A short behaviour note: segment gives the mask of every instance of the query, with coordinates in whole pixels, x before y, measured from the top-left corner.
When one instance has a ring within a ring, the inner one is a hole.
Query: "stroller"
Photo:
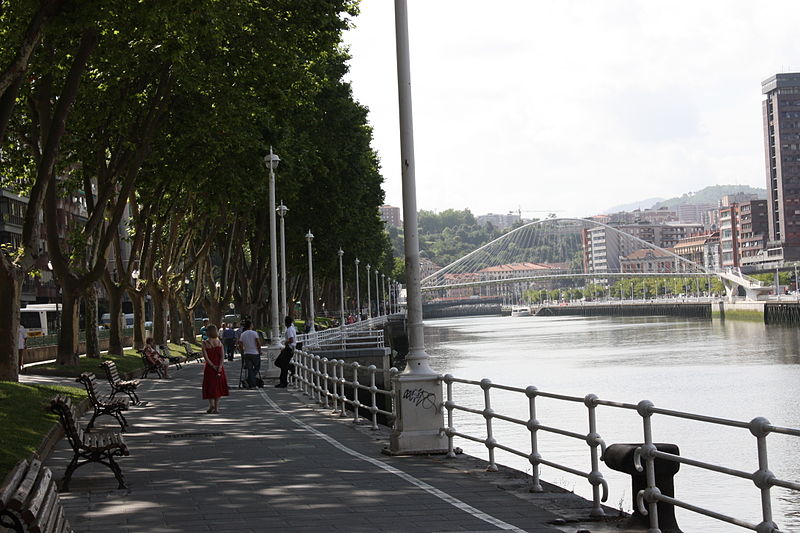
[[[248,359],[246,362],[246,356],[242,355],[241,359],[241,363],[239,379],[239,388],[249,388],[246,377],[246,372],[249,368],[250,363]],[[264,381],[261,375],[259,366],[256,377],[256,387],[260,388],[264,388]]]

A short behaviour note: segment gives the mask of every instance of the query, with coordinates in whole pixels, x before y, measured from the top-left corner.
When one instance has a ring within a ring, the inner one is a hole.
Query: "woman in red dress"
[[[202,352],[204,357],[205,363],[202,388],[202,398],[209,400],[209,407],[206,413],[218,413],[219,397],[229,395],[227,379],[224,368],[223,355],[223,346],[218,337],[218,332],[216,326],[210,324],[205,331],[208,337],[202,344]]]

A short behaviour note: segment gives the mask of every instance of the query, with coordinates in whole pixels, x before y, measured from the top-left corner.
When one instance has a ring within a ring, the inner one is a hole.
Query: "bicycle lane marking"
[[[314,428],[285,411],[270,398],[263,389],[257,389],[261,396],[274,410],[290,419],[296,425],[309,432],[345,453],[399,477],[458,509],[467,513],[502,530],[512,531],[516,533],[525,533],[525,531],[511,524],[507,523],[480,510],[413,476],[379,460],[365,455],[344,445],[332,437]]]

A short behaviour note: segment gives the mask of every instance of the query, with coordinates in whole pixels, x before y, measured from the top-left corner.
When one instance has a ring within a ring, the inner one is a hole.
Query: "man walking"
[[[281,369],[279,379],[279,383],[275,386],[278,388],[286,388],[288,385],[288,372],[291,364],[291,360],[296,346],[296,329],[290,316],[285,316],[285,322],[286,330],[284,336],[284,347],[274,364]]]
[[[227,358],[230,362],[234,360],[234,352],[236,344],[236,333],[234,329],[231,324],[227,324],[222,333],[222,342],[223,342]]]
[[[242,363],[247,370],[247,380],[248,388],[254,388],[257,384],[257,377],[260,370],[261,362],[261,343],[258,333],[252,327],[252,323],[248,320],[242,321],[242,332],[239,338],[239,348],[242,355]]]

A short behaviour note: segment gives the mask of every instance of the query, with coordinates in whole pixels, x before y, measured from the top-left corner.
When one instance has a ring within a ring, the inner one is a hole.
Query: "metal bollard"
[[[636,523],[646,527],[650,524],[648,517],[641,514],[637,502],[637,495],[648,488],[646,470],[640,471],[636,469],[634,458],[635,452],[644,444],[613,444],[607,448],[602,458],[606,465],[613,470],[629,474],[632,480],[632,505],[633,511],[632,518]],[[674,475],[679,471],[680,463],[663,459],[655,458],[654,461],[656,486],[664,496],[674,497]],[[675,519],[674,506],[665,502],[658,502],[657,506],[658,526],[661,533],[682,533]],[[656,450],[674,455],[680,455],[679,447],[674,444],[664,443],[654,443]]]

